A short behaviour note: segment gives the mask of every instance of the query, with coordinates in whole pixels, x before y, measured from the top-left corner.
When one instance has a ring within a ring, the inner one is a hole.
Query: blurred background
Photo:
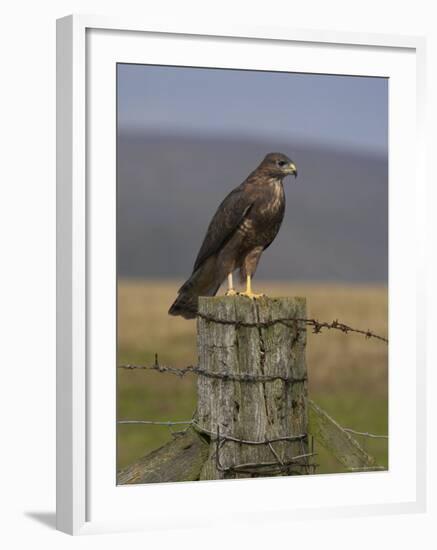
[[[299,295],[307,297],[308,316],[330,321],[334,319],[387,336],[388,218],[388,81],[378,78],[119,64],[117,70],[117,253],[118,275],[118,364],[130,363],[151,364],[157,352],[162,363],[180,366],[196,363],[195,322],[168,316],[167,312],[181,283],[188,277],[208,224],[219,203],[229,191],[241,183],[269,151],[284,152],[297,163],[299,178],[285,180],[287,207],[284,223],[274,243],[263,255],[254,282],[254,291],[274,295]],[[326,332],[319,335],[309,335],[307,353],[310,396],[343,426],[366,432],[388,434],[388,348],[384,343],[341,333]],[[171,375],[119,370],[117,403],[119,419],[189,420],[195,408],[195,377],[178,379]],[[172,438],[168,429],[155,426],[118,425],[118,465],[119,469]],[[387,441],[379,439],[361,439],[361,443],[383,466],[388,464]],[[318,447],[319,473],[341,472],[344,468]]]

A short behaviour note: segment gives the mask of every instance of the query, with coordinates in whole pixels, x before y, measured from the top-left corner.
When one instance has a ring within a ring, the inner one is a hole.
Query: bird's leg
[[[239,293],[239,295],[249,297],[247,298],[255,299],[264,296],[263,294],[256,294],[252,292],[251,283],[251,276],[247,274],[246,283],[246,291],[241,293]]]
[[[233,277],[232,272],[228,274],[228,289],[226,293],[226,296],[234,296],[237,294],[233,287]]]

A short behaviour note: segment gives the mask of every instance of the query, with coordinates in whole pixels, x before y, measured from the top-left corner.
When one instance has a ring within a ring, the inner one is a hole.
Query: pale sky
[[[359,150],[385,155],[387,151],[388,127],[388,79],[378,78],[232,70],[187,68],[120,64],[118,68],[118,104],[119,128],[152,131],[161,133],[231,135],[252,138],[262,132],[263,138],[272,137],[322,145],[335,148]]]

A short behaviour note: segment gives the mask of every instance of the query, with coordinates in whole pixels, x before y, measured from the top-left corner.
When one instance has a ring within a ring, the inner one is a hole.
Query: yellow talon
[[[260,298],[265,296],[265,294],[257,294],[252,292],[248,292],[246,291],[244,292],[238,293],[239,296],[243,296],[247,297],[251,299],[255,299]]]
[[[224,294],[227,296],[236,296],[237,294],[237,293],[234,289],[230,289]]]
[[[251,285],[251,276],[247,274],[246,285],[246,291],[244,292],[239,293],[240,296],[245,296],[251,299],[256,299],[265,296],[264,294],[257,294],[252,292]]]

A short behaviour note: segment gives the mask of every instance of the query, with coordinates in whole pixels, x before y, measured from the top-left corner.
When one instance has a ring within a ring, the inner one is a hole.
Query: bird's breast
[[[283,186],[281,182],[276,180],[272,180],[267,183],[264,196],[260,200],[258,209],[260,217],[276,217],[279,212],[283,211],[285,204],[285,196]]]
[[[244,245],[249,247],[253,246],[264,245],[275,237],[283,219],[285,204],[285,196],[281,182],[273,182],[264,186],[262,190],[249,214],[240,225],[239,232],[242,236]]]

